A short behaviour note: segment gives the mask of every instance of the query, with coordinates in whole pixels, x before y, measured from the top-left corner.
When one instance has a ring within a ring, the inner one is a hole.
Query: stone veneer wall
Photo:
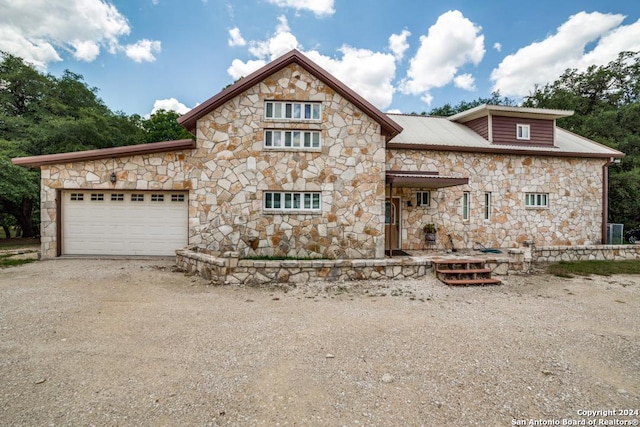
[[[384,249],[384,142],[379,124],[354,107],[351,103],[297,65],[293,63],[197,121],[197,147],[191,160],[201,173],[193,190],[192,210],[190,214],[190,243],[218,252],[237,251],[244,256],[263,255],[286,255],[295,257],[370,258],[382,257]],[[321,192],[321,212],[268,213],[263,211],[263,195],[264,191],[294,191]],[[264,119],[264,100],[313,101],[322,103],[322,120],[317,122]],[[321,149],[264,149],[263,144],[264,129],[305,129],[321,131]]]
[[[190,190],[197,181],[199,174],[191,163],[185,161],[190,155],[190,149],[181,151],[79,162],[56,165],[41,166],[41,258],[52,258],[56,256],[57,227],[56,222],[58,213],[56,209],[57,190],[88,189],[121,190]],[[110,174],[115,171],[117,178],[116,184],[110,182]]]
[[[424,237],[421,228],[424,223],[434,223],[438,228],[437,249],[450,248],[446,234],[451,234],[456,248],[477,249],[477,243],[490,248],[513,248],[522,246],[526,242],[532,242],[537,246],[568,245],[590,245],[601,243],[602,201],[602,168],[605,162],[601,159],[588,159],[515,155],[446,152],[419,150],[388,149],[387,156],[387,170],[437,171],[442,175],[470,178],[468,185],[431,190],[431,205],[427,207],[416,207],[415,196],[416,188],[394,188],[394,196],[401,196],[402,249],[425,249]],[[528,192],[549,194],[549,208],[525,208],[524,195]],[[468,222],[462,219],[462,192],[470,192],[471,214]],[[491,220],[484,221],[484,192],[491,192]],[[413,207],[407,207],[407,200],[412,200]]]

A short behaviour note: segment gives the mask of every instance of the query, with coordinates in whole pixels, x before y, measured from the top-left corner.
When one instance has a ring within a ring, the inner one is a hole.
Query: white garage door
[[[126,192],[91,190],[63,191],[62,216],[62,253],[68,255],[175,255],[175,250],[188,245],[188,195],[183,192]]]

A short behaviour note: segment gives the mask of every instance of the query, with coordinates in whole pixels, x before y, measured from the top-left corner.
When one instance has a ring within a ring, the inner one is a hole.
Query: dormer
[[[573,111],[490,105],[485,104],[448,117],[450,121],[460,123],[468,127],[493,144],[500,145],[532,145],[555,146],[555,128],[557,119],[573,115]]]

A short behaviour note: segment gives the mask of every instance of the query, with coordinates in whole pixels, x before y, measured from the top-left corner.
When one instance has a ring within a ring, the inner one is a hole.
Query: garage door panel
[[[173,255],[176,249],[186,246],[188,242],[188,198],[185,193],[169,192],[127,192],[65,191],[63,195],[63,254],[124,255]]]

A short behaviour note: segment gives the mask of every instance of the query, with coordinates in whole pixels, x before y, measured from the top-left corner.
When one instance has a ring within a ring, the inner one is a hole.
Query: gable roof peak
[[[295,48],[245,77],[240,79],[214,96],[205,101],[182,116],[178,118],[178,123],[194,134],[197,120],[209,113],[216,108],[225,103],[266,78],[291,64],[297,64],[322,81],[381,125],[382,133],[391,138],[402,131],[401,127],[372,104],[318,65],[312,61]]]

